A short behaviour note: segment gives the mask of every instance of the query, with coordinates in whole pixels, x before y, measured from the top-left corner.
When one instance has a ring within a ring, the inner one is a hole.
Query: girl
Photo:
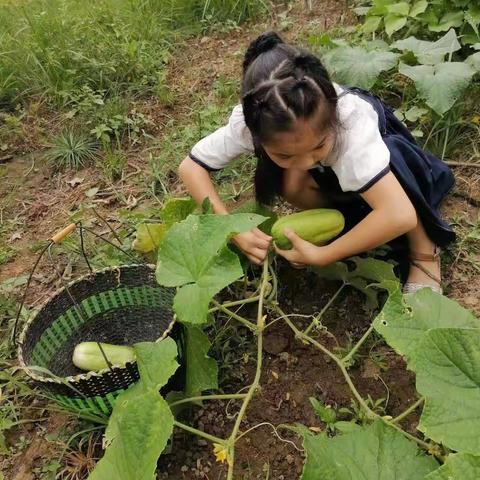
[[[209,172],[220,169],[241,154],[254,152],[258,160],[254,181],[256,198],[260,203],[271,204],[278,195],[300,209],[331,207],[341,210],[347,220],[346,232],[328,245],[318,247],[301,239],[292,231],[284,232],[294,246],[289,251],[275,250],[295,266],[312,265],[324,266],[399,238],[408,242],[409,254],[409,271],[403,292],[412,293],[424,286],[441,293],[439,249],[455,239],[454,231],[439,217],[438,206],[454,184],[452,172],[443,162],[420,148],[406,128],[394,115],[391,109],[375,96],[361,89],[342,87],[331,82],[328,73],[318,58],[304,50],[285,43],[276,33],[270,32],[259,37],[249,45],[243,64],[242,103],[234,108],[227,125],[199,141],[180,165],[179,174],[194,199],[199,203],[208,196],[216,213],[227,214],[227,209],[221,201],[210,179]],[[256,228],[233,238],[236,244],[252,262],[259,264],[265,259],[271,238]]]

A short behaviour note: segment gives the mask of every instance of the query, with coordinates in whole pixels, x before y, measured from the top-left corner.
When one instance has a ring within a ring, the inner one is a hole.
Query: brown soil
[[[296,435],[281,425],[298,423],[323,430],[325,426],[315,415],[308,397],[314,397],[333,408],[350,407],[352,395],[340,372],[332,361],[313,347],[305,345],[295,339],[289,327],[282,322],[278,322],[265,334],[264,355],[260,390],[250,404],[241,431],[260,425],[238,442],[236,450],[237,466],[235,478],[264,479],[268,470],[272,479],[294,480],[299,478],[303,467],[301,443]],[[377,346],[372,342],[361,350],[359,360],[350,372],[353,381],[364,398],[369,395],[374,399],[386,398],[385,415],[397,416],[417,399],[413,375],[407,371],[403,360],[380,341]],[[173,453],[163,456],[160,462],[160,478],[169,479],[222,479],[226,469],[215,461],[210,444],[179,432],[173,443]],[[355,342],[370,325],[371,316],[362,312],[362,296],[350,290],[338,302],[336,307],[329,312],[322,323],[333,335],[318,334],[317,339],[332,351],[338,343],[343,346],[349,336]],[[291,271],[285,270],[280,276],[280,283],[285,286],[282,307],[287,313],[298,312],[309,314],[319,311],[336,289],[332,282],[325,282],[312,274],[296,272],[293,285]],[[225,438],[231,431],[234,420],[227,420],[229,413],[238,411],[238,405],[212,401],[194,413],[194,424],[211,434]],[[255,371],[254,359],[243,366],[248,377],[237,389],[252,382]],[[417,419],[413,414],[403,426],[414,434]],[[281,440],[275,435],[273,426],[277,427]],[[318,298],[312,298],[311,291],[320,293]],[[376,357],[382,359],[381,367],[374,361]]]
[[[150,201],[141,201],[148,175],[148,153],[139,149],[130,152],[123,180],[112,184],[105,181],[97,168],[92,167],[76,173],[53,174],[40,156],[34,154],[16,157],[4,166],[0,186],[0,219],[11,221],[15,225],[4,240],[18,252],[13,259],[0,267],[0,283],[9,278],[28,274],[36,257],[32,245],[51,236],[54,232],[68,224],[91,187],[99,187],[99,193],[92,202],[101,214],[115,225],[120,208],[134,210],[151,206]],[[154,134],[160,139],[167,119],[174,118],[180,120],[191,113],[190,99],[193,92],[201,92],[208,96],[216,77],[239,78],[241,54],[255,35],[270,29],[280,30],[285,38],[293,41],[304,38],[310,33],[348,22],[349,16],[344,2],[329,0],[315,3],[313,12],[306,12],[304,2],[296,2],[288,16],[289,22],[286,28],[280,14],[286,7],[281,7],[269,20],[245,25],[233,32],[213,34],[185,43],[171,63],[169,77],[175,87],[176,101],[172,107],[166,108],[156,103],[145,104],[144,109],[156,122]],[[311,395],[331,406],[350,406],[351,395],[341,376],[329,359],[297,341],[286,326],[279,321],[265,337],[265,360],[260,391],[248,409],[242,431],[265,421],[275,425],[299,422],[311,427],[325,427],[315,416],[308,400]],[[406,371],[404,363],[380,342],[372,351],[362,350],[362,361],[352,368],[352,376],[361,393],[375,399],[388,398],[386,414],[396,415],[416,399],[412,375]],[[263,425],[242,438],[236,450],[239,479],[256,479],[293,480],[299,478],[302,467],[302,455],[293,444],[280,440],[269,425]],[[160,461],[159,479],[223,479],[225,468],[215,462],[210,444],[176,431],[172,453],[163,456]],[[59,429],[55,415],[32,429],[24,425],[11,430],[16,437],[26,436],[29,446],[11,458],[3,459],[0,470],[7,480],[28,480],[36,478],[32,472],[42,459],[51,459],[56,448],[44,436]],[[480,314],[478,296],[480,277],[474,263],[480,261],[479,254],[453,247],[449,253],[448,262],[445,267],[447,295]],[[311,313],[319,310],[336,288],[297,270],[282,273],[287,288],[283,295],[284,308],[289,312]],[[363,311],[361,296],[349,291],[340,297],[336,308],[327,315],[324,323],[342,345],[346,342],[348,332],[353,340],[358,339],[368,326],[370,319]],[[458,192],[445,203],[444,212],[449,219],[460,218],[478,222],[480,189],[478,169],[458,170]],[[227,436],[234,422],[229,415],[237,410],[235,403],[213,402],[191,414],[190,421],[214,435]],[[42,265],[29,297],[29,305],[37,304],[56,288],[52,267]],[[232,387],[242,388],[252,380],[254,372],[254,352],[250,352],[241,372],[246,381]],[[42,144],[29,134],[24,145],[16,145],[16,151],[32,151]],[[298,439],[291,431],[278,428],[281,439],[293,441],[299,447]],[[322,335],[321,341],[333,348],[335,339]],[[182,191],[176,178],[172,177],[172,191]],[[382,370],[372,359],[372,352],[382,359]],[[415,417],[404,428],[414,432]],[[94,221],[93,226],[100,231],[105,228]],[[320,292],[313,299],[311,292]]]

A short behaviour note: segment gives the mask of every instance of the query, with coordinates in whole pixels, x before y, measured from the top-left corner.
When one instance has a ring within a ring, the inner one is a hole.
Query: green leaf
[[[337,417],[335,410],[330,407],[332,406],[325,406],[319,401],[315,397],[310,397],[309,400],[315,412],[319,419],[327,424],[335,424]]]
[[[476,72],[480,72],[480,52],[476,52],[476,53],[469,56],[466,60],[466,61],[470,66],[476,70]]]
[[[385,30],[388,36],[390,36],[394,33],[401,29],[406,25],[407,21],[407,16],[401,16],[393,14],[388,14],[384,19]]]
[[[423,480],[425,475],[434,470],[438,466],[434,460],[421,454],[414,443],[407,440],[399,433],[379,420],[373,424],[366,427],[357,428],[353,432],[330,438],[323,435],[314,436],[303,433],[304,446],[307,455],[301,480]]]
[[[418,428],[429,438],[450,448],[465,453],[480,454],[480,384],[480,329],[443,328],[430,330],[426,332],[417,352],[413,370],[416,374],[417,391],[426,398],[425,404]]]
[[[398,280],[393,271],[393,265],[389,263],[369,257],[365,258],[358,257],[354,257],[350,259],[355,265],[354,270],[349,270],[346,264],[342,262],[337,262],[321,268],[314,268],[314,270],[320,277],[332,280],[340,280],[362,292],[367,296],[367,308],[374,309],[378,307],[378,291],[370,287],[374,286],[388,290],[398,285]]]
[[[378,16],[368,16],[362,26],[362,31],[368,34],[377,31],[379,27],[382,20],[382,17]]]
[[[451,327],[462,328],[474,328],[480,324],[472,313],[462,307],[456,302],[434,292],[429,287],[410,295],[403,296],[400,290],[391,294],[380,313],[374,321],[375,330],[384,337],[388,344],[412,363],[419,350],[422,341],[427,331],[433,328],[447,328]]]
[[[158,253],[157,280],[161,285],[181,287],[174,299],[174,309],[181,322],[196,324],[203,323],[207,320],[208,306],[213,296],[242,275],[242,270],[238,257],[226,247],[226,242],[232,234],[248,230],[263,222],[265,217],[252,214],[236,214],[234,215],[191,215],[183,222],[173,225],[160,247]]]
[[[412,36],[405,39],[394,42],[391,46],[392,48],[403,51],[411,51],[416,57],[421,64],[434,65],[441,62],[447,54],[450,54],[462,48],[458,40],[455,32],[453,29],[448,31],[445,35],[435,42],[420,40]]]
[[[151,388],[157,391],[167,383],[169,379],[175,372],[179,366],[176,360],[178,352],[176,343],[172,338],[168,337],[158,342],[144,342],[135,344],[134,349],[141,380],[144,388],[150,389]]]
[[[452,454],[448,455],[445,464],[435,471],[426,476],[424,480],[478,480],[480,477],[480,457],[462,453]]]
[[[465,20],[473,29],[477,35],[479,35],[480,15],[480,7],[478,6],[470,5],[468,10],[465,13]]]
[[[168,200],[167,200],[162,210],[161,215],[163,221],[168,224],[172,224],[183,221],[185,219],[196,210],[197,206],[195,201],[190,198],[173,198]]]
[[[367,89],[372,87],[380,73],[396,66],[399,55],[392,52],[376,51],[375,50],[369,51],[361,47],[340,47],[327,52],[323,57],[328,68],[340,83],[362,87]]]
[[[420,95],[433,110],[441,116],[450,109],[468,86],[475,71],[471,66],[466,63],[456,62],[448,62],[432,66],[423,65],[417,66],[409,66],[401,63],[399,67],[399,72],[413,80]]]
[[[266,234],[270,235],[272,227],[278,217],[275,213],[268,208],[258,203],[254,200],[243,203],[243,204],[238,207],[234,209],[232,213],[236,214],[239,213],[252,213],[266,217],[268,219],[257,227]]]
[[[414,18],[421,14],[425,12],[428,6],[428,1],[426,0],[418,0],[412,5],[408,15],[413,18]]]
[[[154,480],[158,457],[164,449],[173,430],[173,417],[168,405],[156,390],[139,391],[137,387],[135,396],[128,394],[129,390],[122,394],[118,398],[107,429],[106,436],[111,442],[104,455],[88,478],[90,480]]]
[[[449,30],[451,28],[456,28],[461,26],[463,22],[464,14],[462,10],[455,12],[449,12],[444,15],[436,24],[429,23],[428,26],[429,30],[436,32],[441,32]]]
[[[415,122],[428,113],[428,110],[424,108],[421,108],[417,106],[413,106],[405,112],[405,119],[410,122]]]
[[[194,327],[185,327],[185,344],[186,381],[185,396],[190,397],[198,395],[204,391],[218,388],[218,368],[216,360],[208,356],[208,352],[211,346],[211,344],[206,334],[200,328]]]
[[[171,226],[164,224],[144,223],[137,226],[136,237],[132,244],[133,249],[142,253],[148,253],[157,249]]]
[[[386,9],[388,13],[393,14],[400,16],[406,17],[409,13],[410,9],[410,4],[406,2],[399,2],[386,6]]]

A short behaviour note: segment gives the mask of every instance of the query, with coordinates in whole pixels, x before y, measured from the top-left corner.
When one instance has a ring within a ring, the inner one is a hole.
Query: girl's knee
[[[327,204],[326,200],[322,195],[315,181],[308,172],[293,170],[289,171],[287,170],[284,176],[282,188],[282,196],[284,200],[296,207],[302,209],[317,208],[325,206]]]

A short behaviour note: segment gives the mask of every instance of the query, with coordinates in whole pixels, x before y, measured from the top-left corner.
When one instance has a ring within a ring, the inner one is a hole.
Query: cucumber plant
[[[178,288],[173,307],[178,319],[188,330],[186,365],[188,387],[185,396],[169,403],[157,392],[177,368],[175,343],[171,340],[134,346],[142,380],[119,396],[105,434],[107,450],[91,475],[90,480],[154,478],[156,462],[175,426],[210,441],[216,458],[227,463],[227,480],[234,479],[236,441],[245,433],[241,431],[243,418],[250,402],[259,389],[262,369],[264,332],[280,319],[292,330],[298,340],[309,345],[330,358],[351,391],[352,399],[361,411],[362,424],[345,429],[331,415],[328,420],[330,432],[315,433],[302,425],[291,426],[303,439],[305,458],[302,480],[366,478],[374,480],[429,480],[478,478],[480,474],[480,378],[480,324],[474,316],[455,302],[426,289],[412,295],[404,296],[390,264],[372,259],[355,259],[355,269],[349,270],[342,262],[316,272],[323,277],[341,280],[341,289],[349,285],[365,292],[383,292],[388,296],[383,307],[358,342],[341,358],[316,339],[312,331],[321,319],[321,314],[305,329],[300,328],[293,317],[284,313],[276,297],[277,277],[270,258],[264,262],[259,287],[253,296],[221,302],[215,300],[216,293],[243,277],[240,258],[228,248],[229,238],[235,233],[247,230],[264,222],[267,218],[254,214],[243,213],[226,216],[190,214],[186,219],[171,226],[160,244],[158,252],[157,281],[162,285]],[[381,400],[362,398],[348,371],[349,362],[375,330],[390,346],[407,360],[407,367],[415,373],[419,399],[394,419],[373,407]],[[212,314],[220,311],[253,331],[257,341],[257,365],[253,381],[244,394],[201,394],[216,389],[218,370],[214,359],[208,357],[209,341],[203,330]],[[219,438],[176,420],[171,410],[179,404],[218,400],[232,397],[242,401],[232,432],[227,438]],[[402,429],[399,423],[422,406],[423,409],[416,436]],[[254,302],[258,305],[255,322],[232,311],[231,307]],[[332,429],[342,432],[332,437]],[[378,298],[370,296],[370,303]],[[323,416],[327,411],[319,408]]]

